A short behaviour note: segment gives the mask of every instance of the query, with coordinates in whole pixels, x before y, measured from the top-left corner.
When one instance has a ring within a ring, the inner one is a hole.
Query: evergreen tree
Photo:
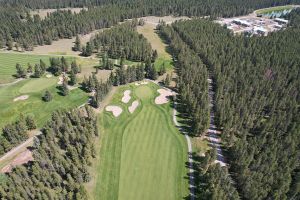
[[[16,77],[19,78],[25,78],[27,74],[25,69],[18,63],[16,65]]]
[[[81,51],[81,42],[79,36],[80,35],[77,35],[75,40],[75,44],[73,48],[74,51]]]
[[[48,102],[52,100],[52,98],[53,98],[51,93],[47,90],[46,89],[44,96],[41,98],[46,102]]]

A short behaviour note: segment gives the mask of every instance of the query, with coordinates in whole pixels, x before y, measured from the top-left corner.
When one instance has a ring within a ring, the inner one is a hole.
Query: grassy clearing
[[[16,63],[18,63],[22,65],[22,66],[27,68],[27,64],[29,63],[33,65],[40,62],[38,61],[41,59],[48,64],[49,64],[49,59],[51,56],[32,55],[16,53],[0,53],[0,84],[3,83],[7,83],[13,81],[15,78],[13,76],[16,72],[16,67],[15,69]]]
[[[143,86],[135,86],[133,85],[121,87],[114,96],[110,104],[121,106],[124,112],[117,118],[113,117],[111,113],[105,111],[99,115],[99,121],[101,134],[100,149],[100,158],[96,164],[94,169],[97,173],[96,180],[92,180],[94,187],[88,189],[93,192],[90,198],[97,199],[137,199],[160,199],[164,200],[171,199],[182,199],[188,195],[188,182],[185,178],[187,171],[184,164],[187,160],[187,146],[184,136],[179,133],[172,120],[172,109],[169,104],[159,105],[154,105],[154,99],[158,94],[156,91],[159,87],[153,83]],[[121,103],[121,99],[125,89],[130,89],[132,98],[128,104]],[[140,104],[133,114],[128,113],[128,107],[136,99],[140,100]]]
[[[285,10],[289,10],[295,7],[294,5],[287,5],[285,6],[279,6],[273,7],[262,9],[257,10],[255,11],[257,15],[258,14],[266,14],[274,12],[280,12]]]
[[[164,64],[167,70],[171,70],[173,68],[173,64],[171,56],[166,50],[166,46],[158,35],[155,31],[155,26],[152,24],[147,24],[147,22],[144,26],[138,27],[137,31],[145,37],[151,44],[152,48],[157,50],[158,54],[158,57],[154,64],[157,70]]]
[[[54,110],[61,108],[70,108],[78,106],[82,104],[87,101],[87,95],[82,90],[78,89],[71,90],[69,95],[65,97],[59,95],[56,83],[59,79],[57,77],[47,78],[34,79],[30,79],[22,81],[14,85],[4,87],[0,87],[0,128],[1,128],[6,124],[14,121],[19,117],[20,113],[27,115],[32,115],[36,119],[38,127],[41,127],[49,118]],[[43,102],[41,98],[44,92],[47,88],[51,92],[53,96],[53,100],[47,103]],[[22,95],[29,95],[29,98],[27,100],[14,102],[13,99]]]
[[[40,59],[44,61],[48,66],[49,64],[49,58],[52,57],[60,57],[62,56],[48,55],[37,55],[33,54],[15,53],[8,53],[0,52],[0,84],[2,83],[6,83],[11,82],[15,79],[13,76],[16,72],[16,71],[15,67],[17,63],[21,64],[24,68],[27,68],[28,63],[29,63],[34,66],[34,64],[39,63]],[[77,63],[81,65],[83,73],[86,69],[88,71],[93,68],[99,64],[99,60],[97,59],[89,58],[85,58],[69,56],[65,56],[69,62],[70,62],[75,59],[76,59]]]

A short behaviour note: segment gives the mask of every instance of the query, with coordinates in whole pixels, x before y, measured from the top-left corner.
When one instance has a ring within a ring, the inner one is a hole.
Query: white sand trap
[[[128,103],[129,102],[131,98],[130,93],[131,95],[131,91],[130,90],[126,90],[125,92],[124,90],[124,94],[122,98],[122,102],[124,103]]]
[[[143,85],[147,85],[149,83],[146,81],[144,81],[139,84]]]
[[[47,74],[46,76],[47,78],[51,78],[52,76],[52,74]]]
[[[165,89],[160,89],[156,90],[161,94],[159,96],[155,98],[155,103],[158,104],[158,105],[167,103],[170,100],[166,97],[171,96],[173,95],[172,91]]]
[[[135,85],[138,86],[141,84],[137,82],[136,81]]]
[[[13,100],[14,102],[22,100],[27,100],[29,97],[29,95],[24,95],[17,97]]]
[[[133,113],[138,106],[139,105],[139,101],[138,100],[134,100],[136,101],[133,101],[131,106],[128,107],[128,109],[130,113]]]
[[[64,80],[63,76],[60,76],[59,78],[59,82],[58,80],[57,84],[62,85],[63,84],[63,80]]]
[[[122,112],[123,111],[121,107],[117,106],[108,106],[104,109],[107,110],[105,111],[112,112],[115,117],[118,117]]]

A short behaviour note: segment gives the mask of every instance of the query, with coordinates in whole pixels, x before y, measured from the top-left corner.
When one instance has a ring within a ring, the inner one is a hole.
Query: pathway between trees
[[[22,78],[20,78],[18,79],[13,82],[8,83],[0,84],[0,88],[1,87],[13,85],[23,80],[26,80]]]
[[[186,140],[187,140],[188,148],[188,153],[189,171],[189,181],[190,195],[190,199],[193,200],[195,199],[195,191],[194,174],[193,166],[192,151],[192,146],[191,141],[188,135],[181,127],[177,120],[177,114],[176,107],[177,103],[174,101],[173,115],[173,119],[174,123],[185,136]],[[175,95],[174,97],[176,97]]]
[[[214,110],[214,96],[213,85],[213,81],[210,77],[208,80],[209,86],[209,93],[210,119],[210,124],[208,132],[208,138],[210,142],[211,146],[215,147],[217,152],[217,159],[215,162],[220,164],[222,166],[226,166],[225,158],[224,158],[221,147],[220,142],[221,144],[221,140],[216,130],[215,122],[214,117],[215,119]]]
[[[20,153],[19,150],[21,150],[23,148],[27,147],[31,145],[35,137],[36,136],[41,134],[41,132],[40,131],[36,131],[38,132],[33,136],[29,138],[24,142],[17,146],[12,149],[0,158],[0,162],[1,162],[8,158],[13,157]]]

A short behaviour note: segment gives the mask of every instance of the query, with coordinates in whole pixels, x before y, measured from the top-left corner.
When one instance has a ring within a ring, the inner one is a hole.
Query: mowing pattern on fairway
[[[172,200],[181,199],[188,196],[188,181],[184,178],[188,172],[184,165],[187,160],[187,146],[184,138],[173,125],[170,104],[160,105],[155,105],[154,99],[158,94],[156,91],[159,87],[153,83],[142,86],[137,86],[132,85],[121,88],[111,103],[122,107],[124,111],[118,118],[113,117],[110,113],[106,112],[100,115],[101,135],[101,141],[100,160],[97,167],[98,173],[96,185],[94,192],[94,199],[99,199],[106,200],[117,199],[132,200],[137,199],[150,200],[154,199],[159,200]],[[133,97],[128,105],[121,102],[121,98],[125,89],[130,89]],[[130,114],[126,106],[130,105],[134,100],[138,100],[142,103],[133,114]]]

